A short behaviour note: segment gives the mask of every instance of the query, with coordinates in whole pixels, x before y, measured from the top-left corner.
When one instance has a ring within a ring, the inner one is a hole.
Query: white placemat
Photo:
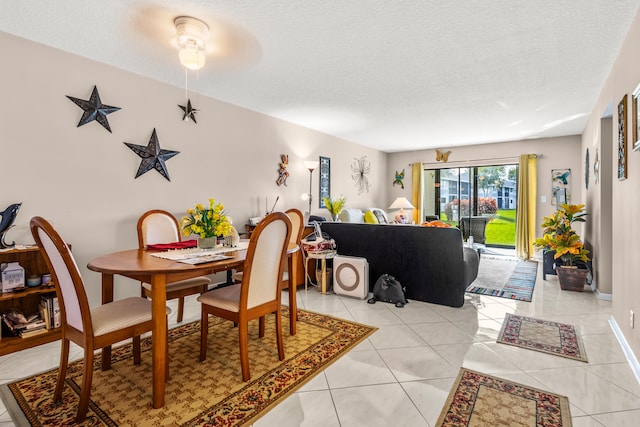
[[[151,255],[160,258],[184,262],[187,260],[192,260],[201,257],[206,257],[213,261],[220,259],[226,259],[215,257],[218,255],[225,253],[248,249],[249,242],[240,241],[236,247],[223,246],[210,249],[193,248],[172,250],[161,252],[151,253]],[[188,263],[197,263],[192,261],[188,261]],[[210,262],[209,260],[204,262]]]

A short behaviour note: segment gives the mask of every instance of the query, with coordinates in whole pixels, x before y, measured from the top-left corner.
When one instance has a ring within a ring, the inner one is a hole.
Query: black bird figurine
[[[0,223],[0,248],[4,249],[9,248],[15,246],[15,242],[8,244],[5,241],[5,233],[12,227],[20,207],[22,203],[16,203],[18,204],[13,204],[8,207],[2,212],[0,214],[1,218]]]

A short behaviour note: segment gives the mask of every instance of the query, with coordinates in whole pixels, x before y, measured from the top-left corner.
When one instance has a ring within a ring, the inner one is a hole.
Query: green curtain
[[[516,253],[519,259],[529,259],[533,257],[534,253],[533,243],[535,239],[536,205],[537,159],[535,154],[525,154],[520,156],[519,161],[518,184],[517,216],[516,221],[517,226],[516,235]]]
[[[423,167],[422,162],[417,162],[412,164],[412,203],[415,208],[412,213],[413,217],[413,222],[416,224],[421,224],[423,216],[423,188],[424,184],[423,171]]]

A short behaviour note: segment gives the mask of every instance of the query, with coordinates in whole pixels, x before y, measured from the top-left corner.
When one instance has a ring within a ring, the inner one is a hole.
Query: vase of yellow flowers
[[[214,248],[217,244],[217,239],[231,234],[231,224],[228,217],[225,212],[223,204],[215,202],[214,198],[210,198],[208,209],[201,204],[196,204],[195,207],[187,210],[187,215],[181,218],[181,228],[184,236],[198,235],[198,247],[204,249]]]
[[[324,204],[326,208],[330,213],[333,221],[338,221],[338,216],[344,208],[346,200],[344,196],[341,196],[334,201],[331,196],[322,198]]]

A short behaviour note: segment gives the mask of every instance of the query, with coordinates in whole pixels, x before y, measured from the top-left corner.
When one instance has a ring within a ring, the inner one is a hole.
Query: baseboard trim
[[[593,293],[595,294],[596,298],[609,301],[612,301],[612,294],[608,293],[604,293],[600,291],[597,287],[597,284],[595,280],[591,275],[591,273],[590,272],[589,277],[591,277],[590,286],[591,288]]]
[[[635,376],[638,383],[640,384],[640,364],[638,360],[628,344],[622,332],[618,326],[613,316],[610,316],[609,323],[614,333],[620,344],[630,366]]]
[[[601,292],[596,288],[594,291],[596,297],[599,299],[610,301],[612,301],[612,294],[607,293],[603,293]]]
[[[613,294],[605,294],[604,292],[600,292],[598,288],[595,283],[591,285],[591,289],[596,296],[596,298],[601,299],[607,301],[613,301]]]

